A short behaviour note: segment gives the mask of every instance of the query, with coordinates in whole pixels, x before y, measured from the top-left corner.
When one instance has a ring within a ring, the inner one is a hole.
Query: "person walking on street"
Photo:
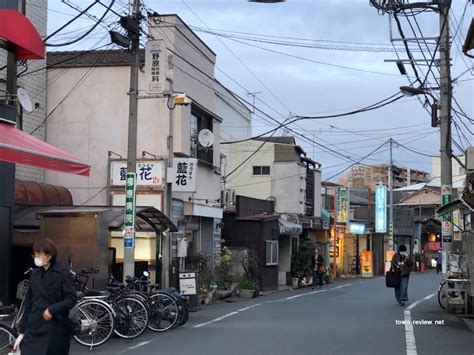
[[[76,291],[72,277],[69,271],[61,267],[57,261],[57,249],[52,241],[46,238],[38,241],[33,245],[33,253],[34,263],[38,267],[31,272],[30,285],[25,297],[24,312],[19,324],[19,334],[24,337],[19,345],[22,355],[69,355],[70,340],[71,336],[68,325],[68,313],[75,305],[77,300]]]
[[[442,252],[443,251],[439,250],[436,255],[435,257],[436,263],[436,273],[439,274],[442,270]]]
[[[316,247],[313,254],[311,263],[311,267],[313,278],[313,284],[312,288],[315,289],[315,287],[319,284],[320,288],[322,288],[323,282],[323,278],[325,273],[324,258],[321,256],[319,247]]]
[[[403,307],[407,301],[408,303],[408,292],[407,294],[410,271],[413,263],[410,259],[405,245],[400,245],[397,253],[393,255],[392,261],[392,265],[391,269],[394,270],[398,269],[401,273],[401,281],[399,287],[395,287],[395,297],[398,303]]]

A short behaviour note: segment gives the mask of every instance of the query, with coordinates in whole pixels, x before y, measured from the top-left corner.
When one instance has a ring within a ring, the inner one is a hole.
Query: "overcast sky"
[[[314,40],[311,44],[323,45],[327,48],[302,48],[248,41],[245,44],[197,31],[198,36],[217,54],[217,66],[226,74],[237,81],[238,85],[216,69],[216,78],[241,96],[252,101],[247,92],[258,92],[256,106],[281,122],[291,114],[314,115],[344,112],[367,106],[396,93],[399,87],[409,83],[409,78],[400,74],[395,64],[383,60],[397,58],[397,52],[354,51],[361,47],[393,50],[390,41],[390,31],[394,38],[400,38],[395,22],[390,27],[388,15],[381,15],[365,0],[291,0],[278,4],[263,4],[249,3],[244,0],[160,0],[156,1],[146,0],[145,5],[161,14],[178,14],[188,25],[219,30],[269,35],[264,38],[280,40],[284,37],[293,37],[285,40],[294,42],[300,39]],[[399,101],[374,111],[335,119],[315,120],[301,122],[293,128],[307,137],[356,161],[369,153],[391,137],[414,150],[429,155],[439,153],[439,130],[430,127],[430,117],[417,98],[404,98]],[[454,86],[454,95],[463,111],[473,118],[473,60],[460,54],[460,46],[464,41],[472,15],[473,5],[467,0],[453,0],[451,16],[451,33],[456,35],[452,48],[452,79],[462,75]],[[298,136],[297,142],[317,161],[322,163],[323,178],[328,178],[353,163],[337,156]],[[48,32],[52,32],[78,12],[57,0],[49,0]],[[411,24],[419,37],[418,25],[426,38],[439,34],[439,15],[428,11],[411,18]],[[393,152],[395,163],[431,171],[431,158],[396,147]],[[87,41],[76,45],[71,49],[89,49],[107,43],[106,28],[100,26]],[[259,117],[254,117],[253,134],[259,134],[274,128]],[[388,146],[362,162],[368,163],[388,162]],[[415,37],[405,17],[400,17],[402,29],[407,37]],[[474,138],[461,123],[459,117],[454,118],[472,146]],[[117,0],[114,8],[117,12],[126,11],[128,0]],[[86,19],[77,23],[67,31],[91,25],[93,20]],[[423,46],[423,52],[413,52],[414,58],[423,59],[423,54],[431,60],[427,47]],[[406,53],[399,42],[395,42],[399,58],[408,58]],[[75,0],[69,2],[84,9],[91,1]],[[463,147],[468,143],[464,137],[459,138],[454,127],[455,141]],[[426,75],[427,65],[417,68],[422,79]],[[116,15],[106,16],[106,24],[112,24],[116,19]],[[465,117],[462,122],[473,132],[474,127]],[[105,9],[97,6],[91,13],[99,15]],[[408,74],[414,79],[413,70],[406,64]],[[430,75],[430,86],[438,85]],[[59,42],[69,34],[55,37]],[[411,49],[418,49],[417,44],[411,44]],[[460,153],[459,149],[453,145],[454,152]],[[439,71],[434,67],[434,71],[439,78]],[[290,57],[272,51],[287,53]],[[268,48],[270,52],[254,46]]]

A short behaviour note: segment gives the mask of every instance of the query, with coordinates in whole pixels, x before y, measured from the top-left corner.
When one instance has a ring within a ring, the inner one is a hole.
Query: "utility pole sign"
[[[164,90],[165,80],[165,75],[166,49],[164,40],[151,40],[147,42],[145,50],[145,71],[146,89],[147,93],[157,94],[161,94]]]
[[[452,233],[453,229],[451,223],[451,213],[446,213],[442,215],[442,243],[452,243],[453,239]],[[452,190],[451,186],[446,185],[442,185],[441,189],[442,203],[442,207],[452,201]]]
[[[125,210],[124,229],[124,248],[134,248],[134,240],[135,232],[134,228],[135,220],[135,206],[136,184],[136,173],[127,173],[126,184]]]

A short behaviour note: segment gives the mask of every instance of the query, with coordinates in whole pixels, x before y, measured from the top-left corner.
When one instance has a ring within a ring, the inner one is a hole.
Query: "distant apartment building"
[[[375,189],[375,186],[380,183],[388,186],[389,164],[376,164],[374,165],[359,165],[353,167],[350,173],[340,179],[340,182],[349,184],[352,188],[366,188]],[[394,166],[394,179],[393,184],[394,188],[397,188],[430,181],[430,175],[428,172],[408,167],[404,167]]]

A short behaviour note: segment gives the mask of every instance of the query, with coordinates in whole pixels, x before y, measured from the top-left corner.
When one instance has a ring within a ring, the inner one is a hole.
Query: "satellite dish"
[[[198,135],[198,140],[202,147],[208,148],[212,146],[214,141],[214,136],[212,132],[208,129],[204,129],[200,131]]]
[[[19,87],[17,91],[17,94],[18,100],[21,106],[24,110],[28,112],[32,112],[33,110],[33,106],[32,102],[28,93],[24,88],[20,87]]]

